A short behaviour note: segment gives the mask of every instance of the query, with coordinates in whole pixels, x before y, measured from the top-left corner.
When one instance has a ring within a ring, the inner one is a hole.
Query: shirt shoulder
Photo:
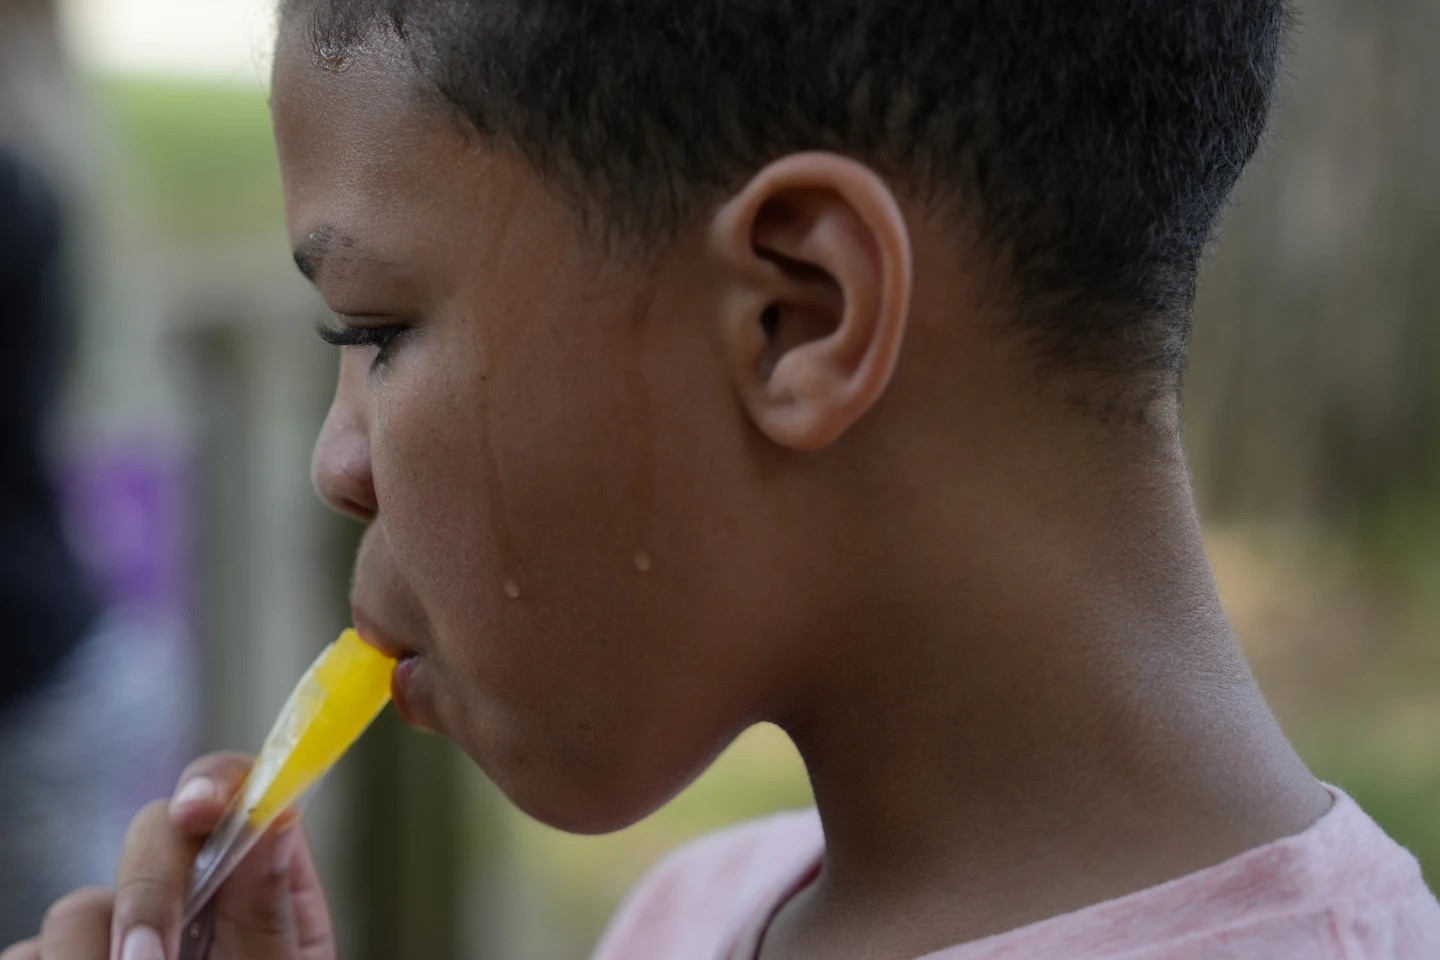
[[[1440,906],[1422,879],[1417,861],[1342,792],[1330,787],[1335,802],[1331,810],[1307,830],[1250,851],[1214,867],[1136,893],[994,937],[935,953],[923,960],[1239,960],[1435,960],[1440,957]]]
[[[1341,795],[1346,808],[1337,832],[1343,834],[1329,847],[1330,860],[1322,868],[1331,885],[1328,898],[1337,940],[1343,945],[1344,960],[1429,960],[1440,957],[1440,903],[1425,881],[1419,863],[1411,853],[1383,832],[1356,804]]]
[[[729,948],[756,916],[783,897],[786,889],[813,868],[823,854],[823,836],[816,811],[806,810],[778,814],[721,830],[684,845],[655,866],[627,896],[598,946],[592,960],[672,960],[677,957],[712,957]]]

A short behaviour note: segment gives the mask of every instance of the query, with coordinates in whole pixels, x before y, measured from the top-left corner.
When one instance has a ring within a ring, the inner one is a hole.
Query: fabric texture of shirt
[[[1346,794],[1332,787],[1334,806],[1311,827],[1206,869],[1151,888],[989,937],[930,953],[916,960],[1440,960],[1440,905],[1425,884],[1415,858],[1384,833]],[[713,834],[684,847],[657,866],[629,896],[598,947],[593,960],[754,960],[767,923],[785,902],[819,873],[824,839],[814,810],[782,814]]]

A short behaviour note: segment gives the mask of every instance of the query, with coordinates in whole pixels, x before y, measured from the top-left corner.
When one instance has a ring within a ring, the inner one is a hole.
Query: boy
[[[1179,440],[1178,394],[1198,257],[1266,121],[1286,16],[1278,0],[1086,3],[850,0],[828,3],[293,0],[282,13],[272,104],[296,260],[337,316],[323,337],[344,347],[336,397],[315,449],[315,480],[324,499],[368,526],[356,564],[354,618],[366,640],[398,656],[396,704],[408,721],[451,736],[524,811],[565,830],[613,831],[667,802],[749,723],[772,720],[792,735],[809,769],[818,809],[740,827],[681,850],[640,885],[597,950],[603,960],[698,958],[1428,958],[1440,954],[1440,911],[1413,862],[1343,795],[1309,775],[1258,694],[1214,596]],[[185,864],[244,769],[242,759],[212,756],[192,767],[171,805],[141,812],[114,893],[86,890],[63,902],[16,958],[175,958]],[[297,829],[273,837],[221,893],[215,957],[333,957],[324,900]]]

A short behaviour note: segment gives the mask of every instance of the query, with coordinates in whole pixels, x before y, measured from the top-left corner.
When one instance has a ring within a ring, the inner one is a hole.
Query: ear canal
[[[777,308],[773,304],[764,310],[761,317],[761,325],[767,339],[773,339],[778,331],[779,319],[779,313]]]
[[[755,373],[763,381],[768,381],[773,374],[779,355],[776,342],[779,331],[780,318],[779,309],[771,304],[761,313],[760,325],[764,338],[764,345],[756,362]]]

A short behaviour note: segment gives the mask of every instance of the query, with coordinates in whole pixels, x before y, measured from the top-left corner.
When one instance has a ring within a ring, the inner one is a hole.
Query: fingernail
[[[172,799],[170,807],[172,811],[197,803],[219,801],[219,792],[217,784],[208,777],[198,777],[186,783]]]
[[[122,949],[121,960],[165,960],[162,942],[156,930],[148,926],[140,925],[131,929],[125,936]]]

